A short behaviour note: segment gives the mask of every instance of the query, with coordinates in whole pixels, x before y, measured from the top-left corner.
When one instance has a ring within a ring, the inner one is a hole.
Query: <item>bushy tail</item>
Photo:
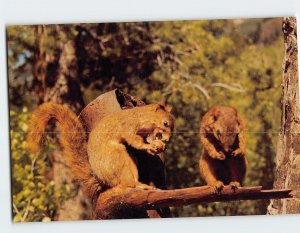
[[[68,108],[56,103],[45,103],[40,106],[33,112],[30,123],[28,138],[27,137],[28,148],[35,153],[40,151],[43,143],[44,135],[47,124],[51,119],[55,119],[58,123],[60,128],[60,141],[63,147],[63,153],[68,164],[76,180],[82,184],[90,198],[94,198],[94,196],[101,187],[100,183],[93,175],[88,159],[87,150],[86,133],[80,121],[74,112]]]

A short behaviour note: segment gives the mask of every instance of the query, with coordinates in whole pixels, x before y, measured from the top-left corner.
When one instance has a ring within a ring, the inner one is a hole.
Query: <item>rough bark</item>
[[[59,66],[57,78],[55,84],[51,88],[47,88],[44,97],[44,102],[52,101],[57,103],[66,104],[76,112],[83,108],[83,104],[82,95],[78,81],[76,79],[77,74],[76,69],[76,62],[75,49],[72,41],[68,41],[61,44],[61,53],[59,61]],[[55,185],[59,187],[64,184],[68,183],[72,187],[78,190],[77,194],[73,197],[67,200],[57,212],[57,220],[74,220],[89,219],[91,215],[90,205],[87,198],[80,188],[76,187],[72,179],[72,175],[69,170],[61,151],[57,151],[54,155],[53,172]]]
[[[282,116],[281,121],[281,130],[278,141],[276,159],[276,166],[274,188],[278,189],[283,188],[291,188],[293,191],[293,198],[282,200],[272,200],[268,208],[268,214],[275,214],[300,213],[300,128],[298,76],[298,64],[297,57],[298,53],[297,42],[297,34],[296,17],[287,17],[283,19],[283,28],[285,48],[285,55],[283,65],[282,92],[281,103]]]

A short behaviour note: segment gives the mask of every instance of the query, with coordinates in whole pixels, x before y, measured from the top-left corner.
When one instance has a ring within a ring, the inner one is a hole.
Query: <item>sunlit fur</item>
[[[88,142],[86,133],[80,121],[75,114],[67,107],[54,103],[45,103],[37,108],[33,113],[30,122],[30,127],[27,140],[29,149],[33,152],[39,152],[43,143],[44,135],[47,124],[52,118],[57,121],[60,128],[60,142],[63,148],[63,153],[70,167],[75,179],[83,185],[88,195],[93,199],[95,194],[103,188],[112,187],[119,185],[130,187],[150,188],[151,187],[138,182],[138,175],[136,165],[128,153],[126,147],[129,146],[139,150],[144,150],[151,154],[155,155],[165,149],[165,144],[170,138],[173,127],[173,117],[170,113],[171,108],[162,104],[154,104],[121,111],[104,117],[91,131]],[[158,131],[157,126],[163,135],[164,139],[147,140],[147,137],[156,137]],[[165,121],[168,121],[168,127],[165,126]]]
[[[169,140],[173,127],[173,117],[162,104],[153,104],[140,107],[124,110],[116,114],[112,114],[103,118],[94,128],[91,132],[88,144],[88,148],[89,160],[95,175],[109,186],[113,187],[118,185],[128,187],[135,187],[148,188],[145,185],[138,182],[138,174],[137,167],[134,160],[130,156],[127,151],[127,147],[132,147],[138,150],[144,150],[151,154],[155,154],[161,152],[164,146],[161,140],[153,140],[153,143],[147,143],[147,140],[140,135],[146,132],[152,132],[157,127],[164,132],[164,134],[168,135],[167,140]],[[166,120],[168,123],[168,128],[163,124]]]
[[[93,195],[100,188],[99,181],[92,175],[92,171],[88,161],[86,137],[86,133],[81,123],[74,112],[64,106],[54,103],[45,103],[37,108],[33,113],[30,122],[29,132],[27,140],[29,149],[35,153],[40,151],[43,142],[45,130],[48,123],[51,119],[55,119],[57,121],[60,128],[60,141],[63,148],[63,153],[67,162],[69,165],[75,179],[83,185],[87,193]]]
[[[217,106],[212,108],[204,115],[200,124],[200,130],[199,135],[203,148],[202,154],[199,161],[200,172],[204,179],[208,185],[214,186],[218,189],[222,189],[224,185],[231,185],[235,188],[241,185],[246,172],[247,162],[245,152],[245,136],[244,132],[245,124],[243,119],[238,115],[237,110],[231,107]]]

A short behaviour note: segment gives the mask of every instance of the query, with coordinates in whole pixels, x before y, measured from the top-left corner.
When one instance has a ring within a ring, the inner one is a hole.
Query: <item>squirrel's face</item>
[[[215,107],[211,113],[211,121],[209,125],[209,130],[213,135],[213,136],[223,147],[225,151],[230,151],[231,147],[236,143],[237,137],[241,130],[240,127],[239,117],[237,116],[237,112],[234,108],[228,107]]]
[[[168,130],[157,127],[157,128],[154,129],[152,133],[147,136],[146,141],[146,142],[150,144],[160,142],[161,147],[159,148],[161,149],[159,153],[165,151],[166,147],[166,144],[170,141],[171,137],[171,131],[170,129]]]
[[[166,133],[164,134],[170,134],[170,136],[172,132],[174,127],[174,118],[172,114],[171,113],[172,107],[168,105],[164,105],[163,103],[158,103],[155,110],[155,114],[157,119],[156,123],[157,127],[158,127]]]
[[[157,140],[160,140],[165,143],[169,142],[171,137],[174,126],[174,118],[171,112],[172,107],[168,105],[164,105],[163,103],[157,103],[159,104],[154,104],[148,105],[151,110],[151,116],[149,122],[152,126],[151,127],[153,130],[151,134],[151,136]]]
[[[213,130],[213,134],[216,139],[221,143],[225,151],[229,151],[230,149],[234,144],[239,133],[239,129],[235,127],[224,127],[221,125],[217,125]]]
[[[172,130],[173,130],[174,124],[174,117],[171,113],[172,107],[169,105],[164,105],[166,104],[159,102],[161,103],[154,104],[150,104],[139,108],[144,108],[143,112],[145,113],[145,119],[152,122],[153,124],[154,122],[156,126],[162,128],[169,128]],[[146,115],[147,113],[147,117]]]
[[[171,132],[170,128],[168,131],[168,129],[164,129],[157,127],[157,129],[156,127],[152,133],[153,140],[159,140],[166,144],[166,143],[170,141],[171,136]]]

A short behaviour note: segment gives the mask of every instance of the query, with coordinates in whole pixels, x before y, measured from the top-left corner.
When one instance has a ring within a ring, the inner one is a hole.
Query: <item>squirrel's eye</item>
[[[221,136],[221,134],[220,130],[217,130],[217,135],[220,136]]]
[[[169,125],[168,121],[164,121],[163,123],[165,127],[169,127]]]

